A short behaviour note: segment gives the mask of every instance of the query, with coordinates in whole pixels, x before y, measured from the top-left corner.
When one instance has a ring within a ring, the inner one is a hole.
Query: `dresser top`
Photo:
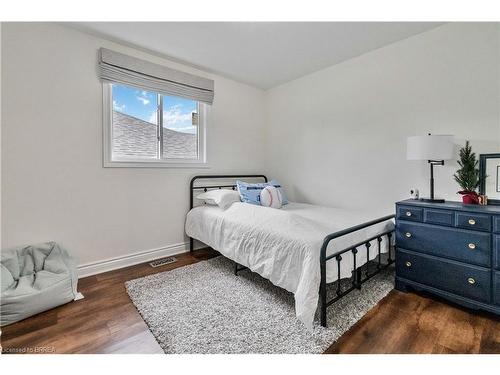
[[[479,205],[464,204],[461,202],[451,201],[447,201],[444,203],[431,203],[418,200],[408,199],[400,201],[395,204],[408,205],[428,208],[443,209],[447,209],[463,211],[474,212],[478,212],[496,214],[500,214],[500,206],[490,205],[483,206]]]

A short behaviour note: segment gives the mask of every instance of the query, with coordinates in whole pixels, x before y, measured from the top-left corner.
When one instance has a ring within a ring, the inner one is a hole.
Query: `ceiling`
[[[341,62],[386,45],[423,32],[441,25],[440,23],[414,22],[325,22],[319,23],[295,22],[87,22],[74,25],[81,30],[132,46],[151,51],[157,54],[264,89],[270,88]]]

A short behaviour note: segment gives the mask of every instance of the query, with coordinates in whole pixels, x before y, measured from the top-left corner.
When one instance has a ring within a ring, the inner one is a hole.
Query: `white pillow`
[[[236,191],[225,189],[214,189],[200,194],[195,198],[205,201],[206,204],[213,205],[217,205],[223,209],[230,207],[234,202],[240,202],[240,197],[238,192]]]
[[[266,186],[260,193],[260,202],[262,206],[266,207],[277,208],[281,208],[282,206],[282,197],[281,193],[279,189],[273,186]]]

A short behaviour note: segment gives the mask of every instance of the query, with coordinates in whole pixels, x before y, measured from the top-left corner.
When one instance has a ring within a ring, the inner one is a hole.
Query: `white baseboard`
[[[149,261],[169,256],[177,255],[189,251],[189,243],[181,243],[160,248],[139,252],[128,255],[85,264],[78,266],[78,277],[81,278],[109,271]]]

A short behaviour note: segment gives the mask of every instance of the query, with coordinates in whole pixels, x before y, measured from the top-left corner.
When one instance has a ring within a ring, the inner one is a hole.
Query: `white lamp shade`
[[[454,144],[454,137],[451,135],[425,135],[423,136],[413,136],[407,138],[407,160],[445,160],[453,158]]]

